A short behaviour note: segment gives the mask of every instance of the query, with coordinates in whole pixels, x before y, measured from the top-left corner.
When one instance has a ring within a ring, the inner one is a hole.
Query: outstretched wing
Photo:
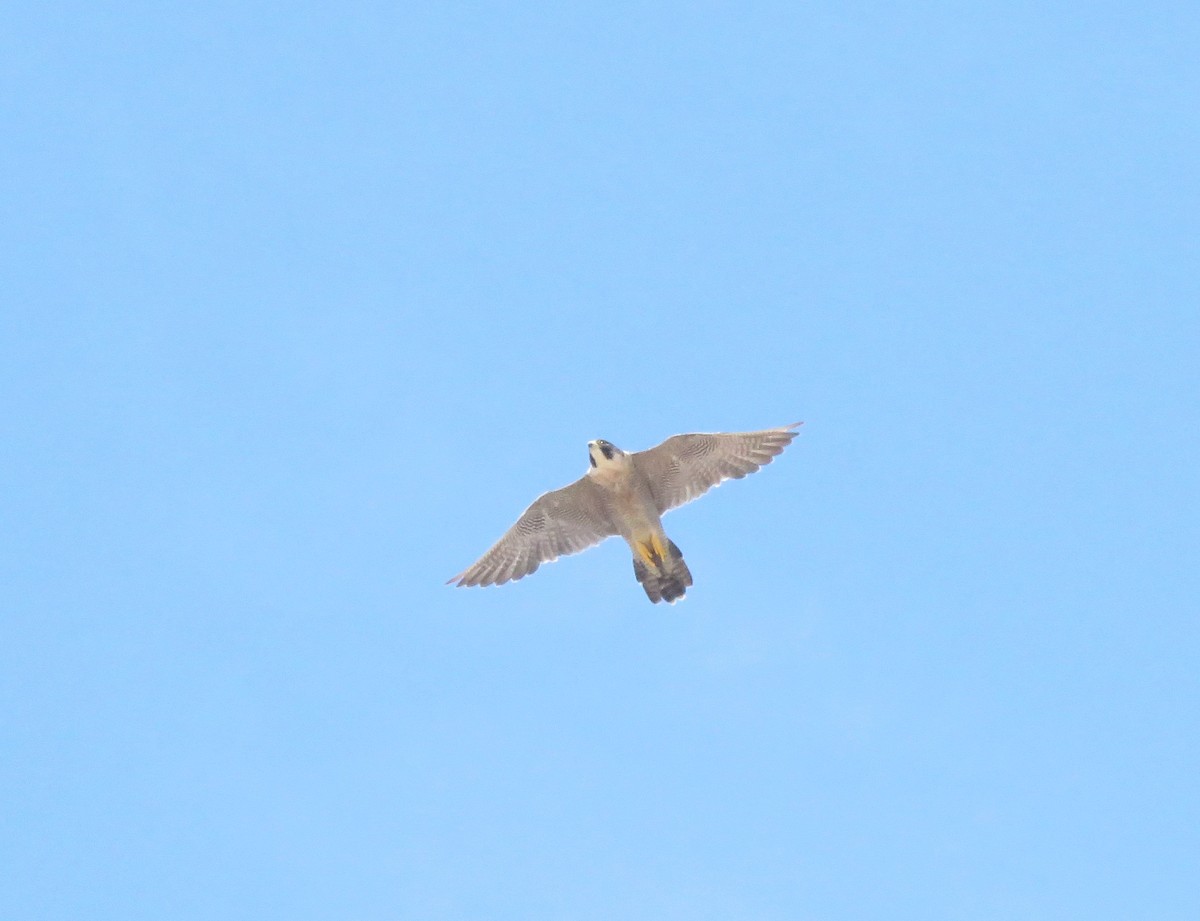
[[[552,561],[563,555],[580,552],[617,533],[599,489],[588,477],[584,477],[572,484],[544,494],[535,501],[497,543],[473,565],[447,582],[460,586],[502,584],[531,574],[543,563]]]
[[[632,455],[637,468],[649,479],[651,491],[660,514],[691,501],[727,478],[741,478],[767,464],[793,440],[802,422],[780,428],[744,433],[684,434],[673,436],[654,448]]]

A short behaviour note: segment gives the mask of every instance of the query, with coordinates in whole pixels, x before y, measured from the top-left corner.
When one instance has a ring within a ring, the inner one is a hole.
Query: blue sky
[[[0,917],[26,919],[1005,919],[1193,919],[1200,913],[1200,626],[1198,622],[1200,322],[1199,13],[1186,3],[766,4],[61,4],[17,4],[0,36],[0,206],[0,582]],[[641,450],[678,431],[758,429],[802,419],[804,433],[774,465],[666,518],[697,581],[684,604],[651,606],[634,580],[626,548],[614,541],[498,590],[446,588],[541,493],[583,473],[589,438]]]

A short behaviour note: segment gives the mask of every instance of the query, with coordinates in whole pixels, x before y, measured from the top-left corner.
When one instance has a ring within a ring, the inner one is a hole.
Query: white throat
[[[609,445],[609,450],[613,452],[612,457],[607,457],[597,442],[590,442],[588,446],[591,463],[588,471],[588,475],[600,481],[605,481],[618,476],[627,471],[631,463],[630,456]]]

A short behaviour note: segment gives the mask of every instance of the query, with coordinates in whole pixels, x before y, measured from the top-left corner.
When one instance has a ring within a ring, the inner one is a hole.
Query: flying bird
[[[525,577],[559,556],[580,552],[611,536],[621,536],[632,549],[634,573],[652,603],[682,599],[694,581],[679,549],[665,534],[660,518],[664,513],[693,500],[728,478],[739,479],[767,464],[791,443],[801,422],[783,427],[747,433],[700,433],[675,435],[646,452],[626,453],[605,439],[588,442],[590,470],[573,484],[542,494],[492,548],[470,567],[446,582],[457,586],[498,585]]]

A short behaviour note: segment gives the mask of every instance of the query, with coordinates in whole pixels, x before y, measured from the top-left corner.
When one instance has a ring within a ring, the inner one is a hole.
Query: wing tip
[[[535,572],[539,569],[543,561],[538,561],[521,571],[510,574],[502,573],[490,573],[486,575],[471,575],[471,570],[467,570],[446,580],[445,585],[452,585],[456,587],[480,587],[497,586],[518,581]]]

